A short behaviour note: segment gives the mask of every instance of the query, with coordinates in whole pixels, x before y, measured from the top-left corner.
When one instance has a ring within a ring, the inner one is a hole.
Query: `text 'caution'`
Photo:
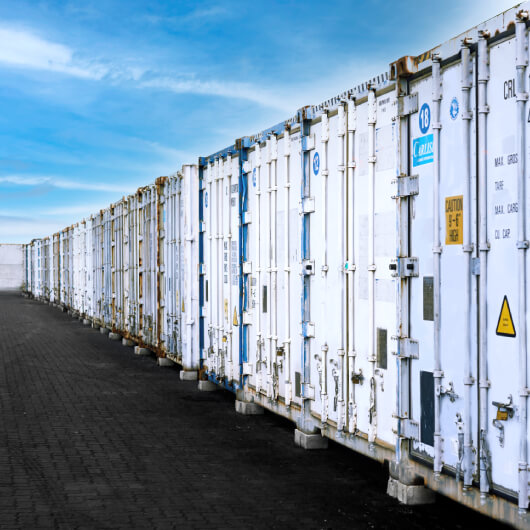
[[[460,196],[446,197],[445,202],[446,230],[446,236],[445,243],[446,245],[461,244],[463,243],[463,197],[461,194]]]

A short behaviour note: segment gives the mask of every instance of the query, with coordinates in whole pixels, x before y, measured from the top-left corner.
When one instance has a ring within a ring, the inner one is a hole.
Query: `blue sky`
[[[496,0],[394,1],[379,0],[215,2],[109,0],[94,2],[0,0],[0,242],[24,242],[48,235],[70,225],[162,175],[170,174],[198,158],[231,144],[236,137],[255,133],[292,115],[300,106],[317,103],[386,70],[390,62],[404,55],[417,55],[513,5],[513,1]]]

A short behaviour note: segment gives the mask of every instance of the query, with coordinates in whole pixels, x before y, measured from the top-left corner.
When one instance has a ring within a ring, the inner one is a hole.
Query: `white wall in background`
[[[20,244],[0,244],[0,290],[5,289],[20,289],[23,282],[23,246]]]

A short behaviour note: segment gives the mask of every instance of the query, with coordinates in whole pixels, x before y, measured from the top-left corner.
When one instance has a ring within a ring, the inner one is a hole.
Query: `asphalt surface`
[[[123,346],[57,309],[12,292],[2,292],[0,302],[0,529],[31,529],[50,528],[73,529],[155,528],[159,529],[268,528],[340,529],[389,528],[423,529],[460,528],[500,528],[498,524],[440,496],[435,506],[405,507],[385,494],[388,475],[382,466],[332,442],[328,450],[306,452],[293,444],[293,424],[267,412],[262,416],[242,416],[235,413],[233,396],[226,391],[198,392],[196,382],[179,381],[178,367],[158,368],[154,358],[134,356],[132,348]]]

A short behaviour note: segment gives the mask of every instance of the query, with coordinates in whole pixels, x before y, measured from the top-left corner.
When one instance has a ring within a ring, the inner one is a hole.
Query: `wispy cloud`
[[[143,18],[148,22],[154,25],[165,25],[174,28],[182,28],[184,24],[191,23],[202,23],[212,19],[224,18],[228,15],[232,13],[226,6],[218,5],[211,5],[213,6],[198,8],[178,16],[167,16],[152,14],[147,15]]]
[[[56,188],[67,190],[90,191],[123,192],[124,188],[123,183],[115,185],[106,183],[68,180],[60,177],[46,176],[32,176],[10,175],[0,177],[0,184],[9,184],[17,186],[30,186],[30,187],[46,185]]]
[[[82,204],[62,206],[53,207],[42,210],[40,213],[45,216],[75,215],[76,216],[85,217],[99,211],[99,210],[108,206],[108,202],[103,197],[101,203],[87,204]]]
[[[290,107],[283,97],[272,91],[264,90],[251,84],[228,80],[210,80],[198,79],[195,73],[184,75],[166,71],[155,71],[141,64],[124,64],[112,59],[99,59],[82,56],[66,45],[50,41],[26,30],[5,28],[0,27],[0,66],[42,70],[88,80],[100,81],[105,80],[115,83],[131,84],[138,88],[153,88],[172,92],[219,96],[227,98],[247,100],[268,107],[284,110]],[[207,10],[200,10],[190,13],[189,17],[213,16],[224,12],[222,8],[213,7]]]
[[[252,84],[229,81],[220,81],[216,80],[204,81],[196,78],[186,79],[178,79],[166,77],[154,77],[139,84],[140,87],[167,90],[180,94],[187,93],[206,95],[211,95],[246,100],[265,106],[279,109],[284,111],[293,109],[288,97],[269,91],[261,89]]]

